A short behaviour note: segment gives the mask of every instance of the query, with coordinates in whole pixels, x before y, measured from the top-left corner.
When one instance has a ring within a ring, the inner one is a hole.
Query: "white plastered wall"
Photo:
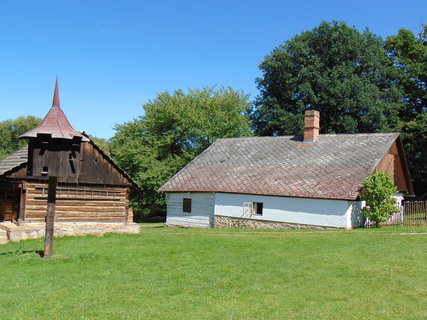
[[[344,228],[350,228],[358,225],[360,218],[358,211],[360,204],[356,201],[321,199],[270,196],[224,193],[215,193],[215,215],[271,221],[275,221],[292,223]],[[259,202],[263,203],[263,215],[243,215],[243,202]]]
[[[215,198],[214,193],[193,193],[190,192],[186,193],[166,193],[167,205],[167,216],[166,223],[172,225],[199,227],[212,227],[214,222],[214,204]],[[183,212],[183,198],[187,198],[191,199],[191,213]]]

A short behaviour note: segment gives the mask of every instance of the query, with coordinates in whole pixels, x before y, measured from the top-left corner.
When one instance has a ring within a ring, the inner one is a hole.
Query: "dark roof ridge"
[[[318,135],[321,136],[349,136],[364,135],[362,136],[371,135],[400,135],[400,132],[393,132],[385,133],[378,132],[374,133],[323,133]],[[247,139],[260,138],[264,138],[268,139],[269,138],[290,137],[299,137],[303,135],[296,135],[287,135],[267,136],[257,136],[237,137],[219,138],[215,141],[221,140],[238,139]]]
[[[398,132],[391,132],[389,133],[335,133],[319,134],[319,136],[370,136],[374,135],[381,136],[385,136],[400,135],[400,133]],[[304,137],[302,136],[304,135],[280,135],[276,136],[259,136],[239,137],[219,138],[215,141],[221,140],[242,139],[260,139],[281,138]]]
[[[398,132],[391,132],[389,133],[333,133],[323,134],[319,134],[319,136],[358,136],[356,135],[363,136],[370,136],[375,135],[382,136],[387,135],[385,136],[391,135],[389,136],[396,135],[400,135],[400,133]]]

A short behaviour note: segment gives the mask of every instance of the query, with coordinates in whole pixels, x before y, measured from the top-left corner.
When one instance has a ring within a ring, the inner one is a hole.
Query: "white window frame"
[[[261,204],[263,208],[263,203],[261,202],[243,202],[243,215],[255,215],[262,216],[263,214],[263,209],[261,214],[257,214],[257,208],[258,204]]]
[[[254,203],[252,202],[243,202],[243,215],[253,215],[254,213]]]

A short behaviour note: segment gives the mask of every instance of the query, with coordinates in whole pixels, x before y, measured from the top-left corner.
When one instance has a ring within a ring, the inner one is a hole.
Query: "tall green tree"
[[[400,71],[398,83],[404,88],[404,107],[399,111],[400,121],[400,131],[402,135],[412,179],[416,193],[420,195],[427,193],[427,87],[427,25],[423,25],[422,30],[417,37],[411,30],[403,29],[399,30],[398,34],[387,38],[387,47],[389,54],[395,65]]]
[[[403,94],[400,86],[396,85],[397,70],[386,53],[383,40],[367,30],[362,33],[343,22],[332,22],[322,22],[318,27],[295,36],[273,50],[259,65],[263,75],[256,80],[260,94],[257,98],[252,115],[253,125],[256,133],[262,135],[302,134],[303,125],[303,112],[308,109],[314,109],[321,112],[321,133],[391,132],[398,128],[398,115],[403,103],[402,98]]]
[[[422,26],[423,31],[419,33],[418,38],[412,31],[405,29],[400,29],[397,35],[387,37],[386,42],[386,46],[390,57],[395,65],[399,70],[399,81],[404,89],[405,108],[402,108],[400,115],[401,120],[406,121],[412,121],[419,114],[427,110],[427,25]]]
[[[7,120],[0,122],[0,161],[28,143],[26,139],[18,139],[19,135],[20,135],[34,128],[40,123],[41,119],[30,115],[31,116],[21,116],[16,119],[12,120]]]
[[[247,136],[251,134],[247,115],[250,105],[247,95],[239,91],[235,91],[230,87],[217,89],[213,87],[202,89],[190,89],[188,93],[178,90],[172,93],[166,92],[159,93],[154,100],[150,100],[143,105],[144,115],[127,123],[116,125],[116,134],[111,138],[110,149],[112,157],[144,188],[143,192],[133,197],[135,205],[141,210],[143,215],[160,215],[165,213],[165,202],[164,195],[157,192],[158,188],[162,185],[190,161],[218,138]]]

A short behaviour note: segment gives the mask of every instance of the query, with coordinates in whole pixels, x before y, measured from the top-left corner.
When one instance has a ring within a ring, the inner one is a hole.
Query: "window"
[[[249,215],[253,214],[253,203],[251,202],[244,202],[243,205],[243,213],[244,215],[248,215],[249,213]]]
[[[43,168],[41,174],[42,175],[48,175],[48,167],[47,166],[43,166]]]
[[[183,198],[183,212],[186,212],[191,213],[191,200],[193,199],[189,198]]]
[[[244,202],[243,205],[243,214],[246,215],[262,215],[263,213],[263,203],[259,202]]]
[[[254,212],[255,212],[254,214],[258,215],[262,215],[263,213],[263,203],[258,202],[254,202]]]

